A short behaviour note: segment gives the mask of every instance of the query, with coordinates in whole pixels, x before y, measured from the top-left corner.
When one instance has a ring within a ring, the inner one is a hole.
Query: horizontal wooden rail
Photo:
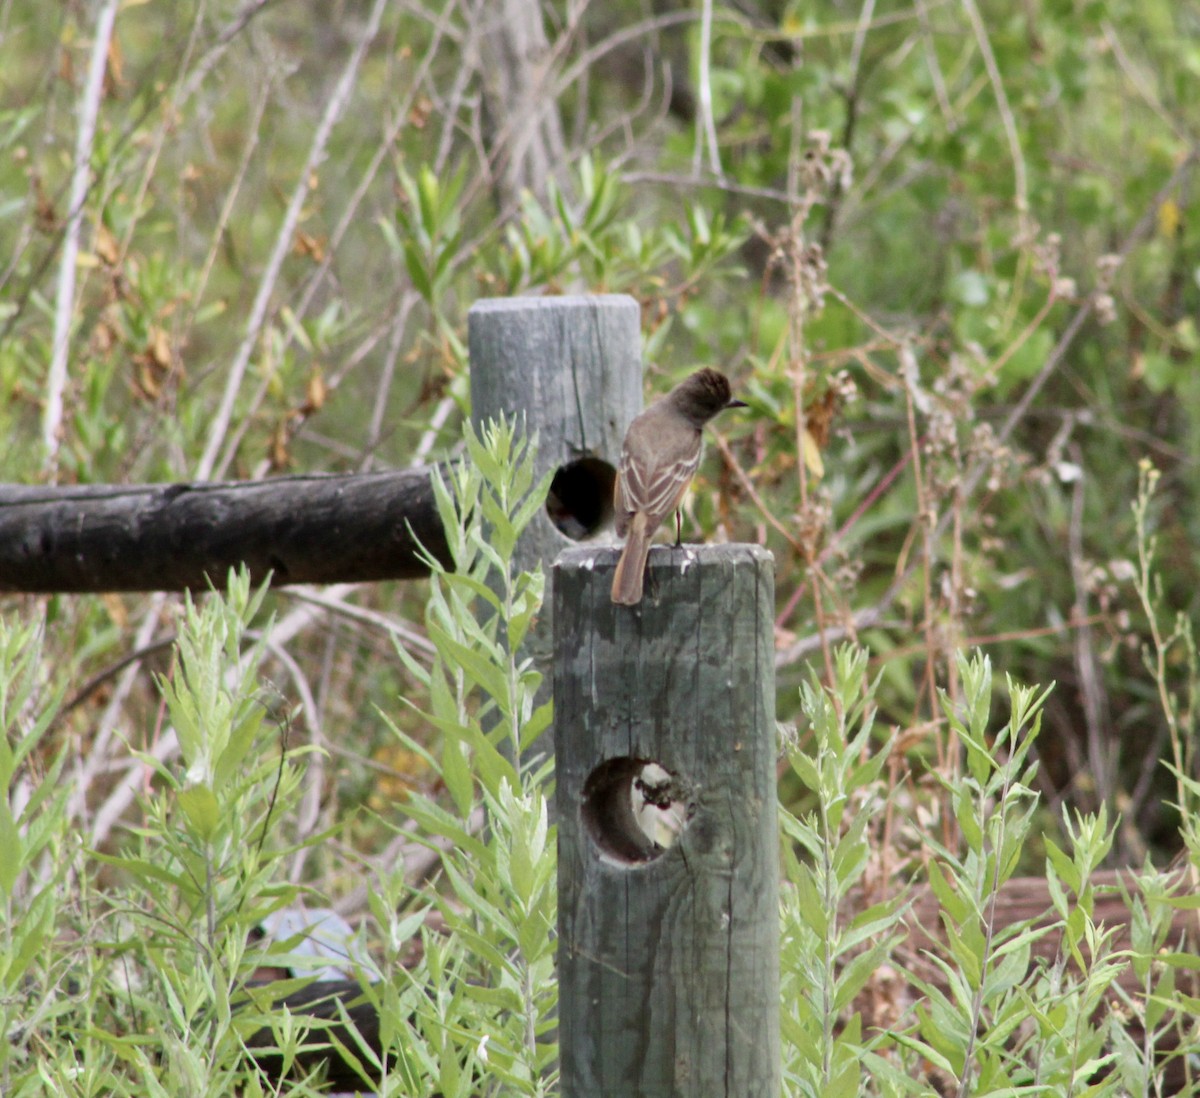
[[[245,563],[255,583],[271,575],[275,584],[354,582],[418,578],[429,573],[418,551],[421,545],[447,567],[452,566],[432,491],[429,466],[406,471],[342,475],[303,475],[248,482],[207,482],[150,485],[0,486],[0,593],[68,593],[199,589],[223,583],[229,568]]]

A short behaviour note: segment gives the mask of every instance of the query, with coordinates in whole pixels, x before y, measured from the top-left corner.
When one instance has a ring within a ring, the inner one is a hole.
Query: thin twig
[[[301,170],[264,271],[246,323],[244,336],[230,365],[225,388],[210,431],[209,439],[196,470],[196,479],[203,480],[222,475],[232,462],[234,454],[227,448],[218,462],[218,456],[229,430],[238,394],[263,327],[284,259],[292,247],[296,228],[315,173],[327,154],[329,140],[349,101],[359,69],[369,46],[376,36],[388,0],[375,0],[366,25],[331,95],[313,137],[306,162]]]
[[[67,219],[63,239],[56,294],[52,351],[47,381],[43,425],[44,469],[52,474],[57,464],[64,411],[64,394],[68,377],[68,359],[75,308],[76,269],[84,207],[91,182],[91,161],[109,48],[120,0],[106,0],[98,14],[86,80],[80,100]]]
[[[767,504],[755,488],[752,481],[736,458],[725,437],[714,431],[710,433],[716,446],[727,466],[733,473],[739,484],[763,517],[791,546],[798,554],[803,552],[800,542],[790,530],[776,518]]]
[[[993,51],[984,21],[974,0],[962,0],[963,6],[971,23],[997,105],[1013,165],[1014,185],[1014,204],[1018,219],[1018,239],[1022,245],[1018,254],[1018,269],[1013,281],[1014,289],[1010,295],[1005,329],[1012,323],[1021,297],[1021,287],[1028,271],[1029,251],[1024,245],[1030,240],[1032,233],[1029,209],[1027,172],[1016,121],[1007,96],[1000,70]]]
[[[920,28],[920,36],[927,67],[943,119],[948,131],[952,133],[957,130],[957,118],[951,105],[946,83],[938,58],[930,21],[927,0],[914,0]]]
[[[367,469],[382,439],[385,420],[389,411],[389,398],[404,340],[409,315],[419,299],[419,295],[411,289],[403,294],[392,319],[391,331],[381,370],[365,441],[363,469]]]
[[[147,657],[170,647],[175,641],[177,636],[176,632],[171,632],[146,645],[136,647],[114,663],[104,668],[92,676],[65,701],[56,715],[54,723],[58,724],[69,713],[82,704],[97,690],[132,664],[138,663]]]
[[[255,17],[276,0],[247,0],[224,27],[218,33],[214,43],[200,59],[190,76],[183,84],[175,105],[178,110],[199,88],[208,74],[224,54],[231,42],[236,39]]]
[[[713,8],[712,0],[701,0],[701,7],[696,135],[693,162],[693,174],[699,176],[704,152],[708,151],[709,171],[718,178],[723,175],[714,118],[711,76],[711,63]]]
[[[339,590],[346,593],[353,589],[349,584],[338,588],[330,588],[320,592],[302,587],[290,588],[279,593],[296,601],[325,610],[351,621],[382,631],[403,644],[411,652],[425,656],[432,656],[436,651],[435,646],[422,634],[415,631],[411,626],[372,610],[349,603],[340,595],[333,594]]]
[[[68,818],[78,821],[86,827],[89,807],[87,798],[94,779],[109,768],[109,748],[119,723],[124,719],[124,707],[138,677],[142,655],[124,664],[112,693],[96,726],[96,730],[76,764],[76,777],[67,808]],[[167,595],[157,593],[150,597],[133,642],[133,651],[145,654],[158,648],[152,641],[162,623],[162,611],[167,602]]]
[[[1101,21],[1101,28],[1105,41],[1130,84],[1163,125],[1172,132],[1176,139],[1187,144],[1195,144],[1199,135],[1187,125],[1188,117],[1187,112],[1172,113],[1165,108],[1145,75],[1135,65],[1110,19]]]
[[[866,38],[874,16],[875,0],[865,0],[856,24],[849,62],[849,71],[847,80],[848,94],[855,97],[859,80],[859,75]]]
[[[404,128],[410,124],[410,115],[418,93],[428,74],[458,4],[456,0],[446,5],[433,29],[433,37],[420,65],[412,78],[408,92],[403,100],[395,104],[392,120],[384,132],[366,168],[351,194],[341,215],[330,236],[323,258],[309,278],[294,311],[297,320],[305,317],[330,271],[346,233],[358,222],[362,205],[380,169],[389,156],[394,155],[395,144]],[[288,329],[283,348],[290,347],[294,339],[293,328]],[[440,156],[435,160],[435,170],[440,171],[444,164],[444,157]],[[447,126],[452,132],[453,119],[447,119]],[[468,73],[470,67],[462,66]]]
[[[196,291],[193,295],[186,328],[190,329],[203,301],[203,296],[224,240],[226,228],[232,215],[236,199],[258,146],[262,129],[262,122],[270,97],[272,83],[269,78],[263,81],[247,122],[241,129],[246,135],[244,149],[221,207],[211,238],[211,242],[198,276]]]
[[[1084,526],[1085,480],[1081,455],[1076,444],[1072,457],[1080,471],[1072,486],[1068,546],[1069,566],[1075,593],[1074,618],[1082,623],[1073,634],[1075,665],[1087,739],[1088,768],[1097,801],[1108,806],[1116,819],[1116,812],[1112,747],[1116,742],[1110,736],[1106,714],[1107,708],[1102,676],[1099,669],[1090,626],[1086,624],[1088,616],[1088,590],[1084,552]]]

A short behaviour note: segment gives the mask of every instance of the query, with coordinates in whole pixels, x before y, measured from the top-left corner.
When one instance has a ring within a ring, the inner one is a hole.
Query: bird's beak
[[[740,407],[742,408],[750,406],[746,402],[735,399],[730,399],[725,408],[735,408]]]

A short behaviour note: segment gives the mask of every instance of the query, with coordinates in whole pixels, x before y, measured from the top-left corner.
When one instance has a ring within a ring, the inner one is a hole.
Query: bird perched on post
[[[624,441],[615,488],[616,530],[626,541],[614,575],[611,596],[614,603],[634,606],[642,599],[644,571],[652,537],[664,519],[675,511],[677,528],[677,547],[681,538],[680,504],[698,466],[702,449],[702,429],[708,421],[727,408],[747,406],[741,401],[732,398],[729,380],[716,369],[705,368],[695,372],[635,418],[630,425]]]

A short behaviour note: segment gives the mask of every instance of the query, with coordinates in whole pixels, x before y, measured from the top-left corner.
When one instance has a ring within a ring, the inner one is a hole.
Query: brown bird
[[[664,519],[675,511],[679,546],[681,535],[680,505],[698,465],[702,448],[702,429],[706,423],[726,408],[747,406],[741,401],[732,398],[728,379],[715,369],[705,368],[695,372],[633,420],[625,437],[615,488],[616,530],[626,541],[614,575],[611,596],[614,603],[634,605],[642,599],[644,571],[652,537]]]

